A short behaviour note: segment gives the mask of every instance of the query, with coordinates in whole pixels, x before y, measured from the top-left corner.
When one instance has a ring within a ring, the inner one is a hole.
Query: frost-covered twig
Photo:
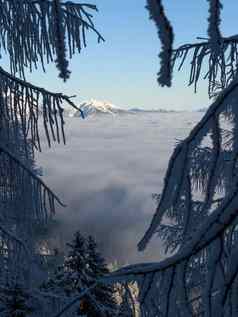
[[[83,46],[86,46],[86,31],[90,30],[96,34],[99,42],[105,40],[95,28],[92,19],[91,10],[97,10],[96,6],[83,3],[74,3],[70,1],[64,2],[44,0],[33,1],[5,0],[0,0],[0,22],[1,26],[0,39],[0,49],[1,53],[6,52],[9,54],[11,70],[13,74],[19,73],[20,77],[24,76],[26,67],[31,70],[40,63],[45,71],[45,64],[56,60],[62,72],[68,61],[76,52],[80,52]],[[67,43],[68,53],[66,57],[66,47],[62,47],[63,42]],[[62,77],[67,79],[68,75],[65,77],[65,71],[63,71]],[[58,27],[61,27],[58,33]]]
[[[43,120],[45,134],[50,147],[51,144],[51,139],[60,143],[61,135],[65,143],[65,140],[63,110],[64,103],[80,111],[80,110],[72,101],[69,97],[60,93],[52,93],[43,88],[35,86],[8,73],[0,67],[0,86],[1,90],[0,95],[0,102],[1,106],[0,115],[0,120],[5,123],[9,120],[19,126],[21,126],[22,131],[25,138],[30,137],[33,144],[40,150],[41,148],[39,132],[39,121]]]
[[[147,8],[150,14],[150,18],[154,21],[156,26],[158,30],[158,34],[162,45],[161,52],[159,55],[161,62],[161,66],[160,70],[158,74],[158,83],[162,86],[171,86],[172,76],[172,63],[171,65],[172,52],[174,36],[172,27],[168,19],[165,14],[163,5],[162,4],[162,0],[147,0]]]
[[[65,35],[63,25],[63,20],[61,6],[60,0],[52,0],[52,9],[53,21],[53,25],[55,36],[55,43],[56,57],[57,55],[56,61],[56,65],[59,70],[59,77],[63,78],[64,82],[68,79],[70,75],[70,71],[68,69],[68,61],[66,57],[66,50]]]
[[[213,131],[214,127],[213,122],[214,117],[226,115],[227,111],[236,113],[236,99],[233,97],[236,93],[238,89],[238,82],[234,81],[219,97],[211,106],[200,122],[193,129],[188,137],[175,148],[175,150],[170,159],[164,182],[164,187],[158,207],[148,230],[141,241],[138,246],[140,250],[143,250],[152,236],[156,232],[164,214],[168,210],[172,209],[176,214],[176,205],[178,202],[178,196],[183,195],[184,187],[186,184],[186,177],[191,176],[193,171],[189,169],[193,163],[193,157],[197,152],[198,148],[204,149],[200,145],[209,133]],[[202,160],[198,162],[195,158],[201,172],[208,174],[211,172],[212,164],[217,157],[216,152],[213,152],[214,157],[211,157],[211,163],[204,165]],[[219,181],[219,175],[215,175],[216,180]],[[233,179],[234,185],[236,179]],[[235,115],[233,119],[237,119]],[[199,178],[195,180],[199,182]],[[212,148],[209,149],[213,151]]]
[[[194,85],[195,93],[197,90],[198,82],[200,78],[208,80],[208,91],[210,98],[217,94],[217,90],[220,91],[228,86],[236,76],[237,72],[238,57],[238,35],[225,38],[220,38],[219,43],[219,50],[218,48],[214,50],[214,43],[210,41],[210,40],[192,44],[186,44],[181,46],[173,51],[172,63],[174,68],[177,62],[179,63],[178,70],[181,70],[185,64],[186,60],[191,58],[191,62],[189,80],[189,85]],[[206,70],[206,65],[208,65],[208,70]],[[204,70],[204,75],[201,74]]]
[[[209,4],[209,16],[208,20],[209,24],[208,29],[208,35],[210,39],[212,49],[215,54],[219,54],[220,47],[222,38],[220,29],[221,17],[220,18],[222,6],[220,0],[208,0]]]

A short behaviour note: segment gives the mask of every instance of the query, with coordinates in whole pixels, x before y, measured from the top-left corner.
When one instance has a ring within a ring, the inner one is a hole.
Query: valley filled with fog
[[[57,246],[63,249],[67,241],[71,240],[73,233],[78,230],[85,234],[93,234],[108,262],[118,261],[120,265],[148,261],[156,261],[164,255],[159,240],[154,239],[146,251],[142,253],[137,252],[137,244],[148,226],[157,205],[152,198],[152,194],[161,192],[169,157],[172,152],[177,141],[183,139],[204,114],[200,112],[174,112],[170,113],[143,113],[119,115],[115,116],[110,115],[90,116],[84,120],[76,117],[66,118],[66,145],[60,144],[54,144],[50,150],[45,142],[42,147],[42,153],[37,154],[37,165],[42,167],[43,178],[47,183],[60,197],[67,206],[66,208],[59,207],[50,233],[55,239]]]

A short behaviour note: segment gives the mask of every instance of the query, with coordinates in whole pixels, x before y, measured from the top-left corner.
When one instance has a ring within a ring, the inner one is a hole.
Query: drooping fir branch
[[[212,97],[228,86],[237,75],[238,53],[238,36],[236,35],[226,38],[220,38],[219,45],[219,49],[214,49],[214,43],[212,39],[204,42],[183,45],[173,51],[172,63],[174,68],[177,62],[179,63],[178,70],[181,70],[187,60],[191,59],[190,73],[188,81],[189,85],[193,85],[196,93],[199,79],[208,79],[208,91],[209,97]]]
[[[59,70],[59,77],[60,77],[65,81],[69,78],[70,74],[70,72],[68,69],[68,61],[66,57],[66,51],[65,34],[63,26],[62,10],[61,9],[60,0],[53,0],[52,3],[53,23],[54,30],[55,34],[55,39],[56,57],[57,55],[56,61],[56,65]]]
[[[31,145],[29,141],[25,144],[23,135],[20,132],[20,127],[18,127],[18,135],[11,125],[10,128],[1,129],[0,134],[0,242],[1,255],[0,258],[0,278],[2,283],[26,282],[26,278],[25,271],[31,277],[31,271],[36,264],[37,259],[34,252],[32,252],[32,241],[30,238],[34,232],[34,228],[47,225],[49,221],[55,213],[55,207],[56,203],[63,205],[59,199],[39,177],[38,172],[34,164],[34,159]]]
[[[160,39],[162,47],[159,55],[161,63],[160,70],[158,74],[158,83],[162,86],[166,86],[170,87],[172,79],[172,52],[174,36],[172,27],[168,19],[165,14],[164,8],[161,0],[147,0],[147,8],[150,14],[150,18],[154,21],[156,26],[158,30],[158,35]]]
[[[208,24],[209,22],[208,29],[208,34],[211,44],[212,48],[214,52],[218,53],[221,44],[221,40],[222,38],[220,29],[221,17],[220,18],[222,6],[220,0],[208,0],[209,4],[209,13]]]
[[[238,54],[237,44],[238,40],[236,35],[228,38],[223,38],[220,29],[222,3],[218,0],[209,0],[208,35],[208,40],[205,42],[183,45],[177,49],[173,50],[173,30],[171,25],[165,15],[162,1],[158,0],[148,0],[148,7],[151,18],[155,21],[162,44],[162,50],[160,54],[161,62],[161,68],[159,74],[158,81],[162,86],[166,85],[171,86],[172,75],[176,61],[181,60],[179,64],[179,70],[181,69],[187,59],[191,57],[191,64],[189,81],[189,85],[193,85],[196,93],[198,81],[202,75],[203,68],[201,67],[208,64],[208,71],[205,71],[203,78],[209,81],[208,90],[209,96],[212,97],[218,94],[218,92],[227,87],[231,81],[235,78],[237,72]]]
[[[65,140],[63,110],[64,103],[69,105],[75,109],[79,110],[69,97],[60,93],[53,93],[17,78],[4,71],[0,66],[0,103],[1,105],[0,120],[5,122],[5,126],[8,121],[13,122],[15,126],[20,126],[23,132],[25,139],[29,137],[36,148],[41,149],[39,130],[39,123],[41,119],[43,121],[45,134],[50,147],[51,144],[51,140],[59,142],[63,137],[63,143]]]
[[[13,204],[16,204],[15,208],[17,209],[18,200],[22,197],[13,197],[19,193],[23,193],[26,185],[30,186],[31,190],[27,193],[32,196],[27,198],[34,204],[30,207],[34,210],[31,211],[33,216],[36,222],[46,223],[50,215],[55,213],[55,201],[62,206],[64,206],[60,200],[42,180],[27,166],[15,155],[8,150],[4,145],[0,143],[0,151],[1,181],[1,201],[0,205],[5,204],[10,194],[11,198]],[[5,213],[4,209],[2,212]]]
[[[236,175],[235,164],[238,157],[238,151],[234,142],[231,149],[227,153],[223,143],[219,142],[219,151],[212,141],[213,135],[223,139],[222,129],[217,130],[217,125],[218,121],[224,119],[235,128],[238,123],[236,100],[234,96],[238,89],[237,79],[223,92],[211,106],[200,122],[194,128],[186,139],[177,145],[170,159],[164,182],[164,187],[160,199],[158,207],[150,226],[148,230],[139,244],[139,249],[143,250],[152,236],[156,232],[164,214],[169,213],[170,217],[175,217],[178,212],[176,204],[183,203],[185,212],[190,212],[186,207],[186,203],[184,193],[188,187],[187,178],[189,177],[192,185],[189,191],[201,191],[203,194],[210,190],[210,186],[214,187],[212,181],[212,177],[217,187],[221,186],[225,187],[225,183],[223,183],[221,178],[225,178],[224,171],[220,170],[226,166],[226,174],[231,176],[229,169],[233,169],[232,178],[229,182],[230,184],[230,191],[235,187],[238,175]],[[214,165],[219,164],[216,168],[218,174],[214,174]],[[208,143],[207,147],[203,145],[205,139]],[[207,155],[200,155],[205,149]],[[204,176],[207,180],[210,178],[209,182],[204,181]],[[203,160],[207,160],[205,165]],[[213,203],[210,199],[210,205]],[[204,201],[200,198],[201,203]],[[196,166],[193,165],[196,161]],[[232,146],[228,144],[229,148]]]
[[[28,0],[0,0],[0,22],[1,26],[0,37],[0,52],[5,51],[9,56],[12,75],[18,73],[20,77],[24,76],[24,71],[26,67],[31,71],[34,66],[36,69],[39,63],[45,70],[45,64],[56,60],[57,67],[60,68],[61,76],[66,79],[69,74],[66,70],[68,60],[77,52],[81,52],[81,49],[86,46],[86,31],[91,31],[95,33],[99,42],[105,40],[95,28],[92,19],[91,10],[97,10],[96,6],[88,4],[81,3],[64,2],[44,0],[32,1]],[[68,53],[66,57],[66,46],[67,44]]]

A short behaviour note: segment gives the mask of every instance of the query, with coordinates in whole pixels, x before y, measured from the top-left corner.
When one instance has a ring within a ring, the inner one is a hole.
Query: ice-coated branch
[[[67,80],[69,75],[68,68],[68,60],[77,52],[81,52],[81,49],[86,46],[86,31],[91,31],[95,33],[99,42],[105,40],[95,28],[92,18],[91,11],[97,11],[96,6],[84,3],[74,3],[70,1],[65,2],[44,0],[33,1],[27,0],[0,0],[0,22],[1,26],[0,37],[0,53],[6,52],[9,56],[12,75],[18,73],[20,77],[24,76],[26,66],[31,72],[34,66],[36,68],[40,63],[45,71],[45,64],[51,62],[56,61],[57,66],[60,70],[60,76]]]
[[[15,123],[15,126],[20,126],[23,132],[25,139],[30,138],[34,146],[40,150],[41,146],[39,132],[39,122],[42,120],[46,137],[50,147],[52,140],[59,142],[63,137],[63,142],[65,142],[63,107],[66,104],[80,111],[68,96],[58,93],[53,93],[15,77],[5,71],[0,66],[0,105],[1,103],[0,118],[1,122],[6,124],[9,121]]]
[[[190,66],[189,85],[193,85],[196,93],[199,79],[208,79],[208,93],[211,98],[223,89],[227,87],[237,75],[238,53],[238,36],[235,35],[230,37],[224,38],[221,37],[219,41],[219,49],[216,41],[216,48],[214,48],[214,38],[202,42],[191,44],[186,44],[181,46],[173,51],[172,61],[173,69],[178,61],[178,70],[181,70],[187,60],[191,59]]]
[[[171,62],[174,36],[172,27],[168,19],[165,14],[164,8],[161,0],[147,0],[147,8],[150,14],[150,18],[155,22],[156,27],[158,31],[158,35],[160,39],[162,47],[159,55],[161,63],[160,70],[158,74],[158,83],[162,86],[166,86],[170,87],[172,79],[172,60]]]
[[[60,77],[65,81],[69,78],[70,74],[70,72],[68,69],[68,61],[66,57],[66,46],[65,35],[63,25],[63,21],[62,12],[60,4],[60,0],[53,0],[52,3],[52,13],[54,18],[53,19],[53,24],[55,36],[55,40],[56,56],[57,56],[56,61],[56,65],[59,70],[59,77]]]
[[[216,54],[219,53],[222,38],[220,29],[221,19],[220,15],[221,15],[222,4],[221,4],[220,0],[208,0],[209,4],[209,13],[208,24],[209,22],[208,29],[208,34],[211,43],[212,49]]]
[[[187,178],[192,176],[194,165],[193,166],[194,158],[197,163],[200,171],[201,178],[203,178],[203,173],[207,174],[207,180],[210,175],[209,185],[204,192],[208,192],[211,188],[211,186],[215,186],[212,182],[220,182],[219,176],[223,174],[216,174],[219,169],[215,168],[214,164],[221,166],[228,163],[225,155],[221,156],[218,164],[219,154],[217,148],[217,144],[207,148],[212,152],[209,164],[204,164],[203,160],[196,160],[198,148],[203,149],[205,148],[201,146],[203,139],[206,138],[209,133],[214,133],[214,136],[219,137],[216,123],[214,126],[214,116],[218,121],[218,117],[226,116],[228,111],[235,114],[237,111],[235,94],[238,92],[238,82],[236,80],[223,92],[211,106],[200,122],[195,126],[188,137],[176,147],[170,159],[164,182],[164,186],[158,207],[149,228],[138,245],[139,250],[143,250],[153,235],[156,233],[164,215],[165,215],[168,210],[170,213],[170,217],[178,213],[177,206],[179,198],[183,200],[184,191],[186,191],[187,182]],[[232,189],[235,186],[236,178],[237,177],[233,172],[234,178],[230,181]],[[231,161],[236,160],[237,157],[230,153]],[[195,180],[191,179],[192,183],[196,182],[200,179]],[[185,214],[189,211],[185,208],[184,210]],[[227,166],[233,169],[232,164]],[[207,158],[206,155],[200,158]],[[208,200],[205,198],[204,203]],[[206,182],[202,182],[205,186]],[[218,144],[219,141],[214,141]],[[212,202],[210,198],[210,205]]]
[[[34,203],[30,207],[34,210],[31,210],[33,216],[36,222],[42,223],[46,223],[50,215],[55,213],[55,201],[62,206],[64,206],[60,200],[42,180],[25,164],[15,155],[8,150],[4,145],[0,143],[0,153],[1,179],[1,201],[0,205],[4,204],[4,202],[11,194],[11,201],[16,205],[15,207],[17,210],[18,199],[22,197],[16,197],[19,192],[23,195],[26,183],[31,187],[31,191],[26,192],[31,196],[27,198]]]

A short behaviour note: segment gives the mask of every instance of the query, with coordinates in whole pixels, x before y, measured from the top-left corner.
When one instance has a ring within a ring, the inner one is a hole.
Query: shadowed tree
[[[67,244],[69,249],[68,253],[65,258],[64,264],[58,268],[53,278],[43,287],[46,291],[50,291],[63,297],[64,296],[71,298],[76,296],[89,287],[95,284],[96,281],[109,273],[109,269],[108,269],[104,259],[99,252],[95,240],[90,236],[86,239],[77,231],[72,242]],[[90,294],[86,294],[78,303],[74,308],[74,313],[78,316],[86,315],[92,317],[110,317],[115,316],[118,310],[118,305],[116,302],[114,287],[100,282],[92,291]]]
[[[63,106],[67,104],[77,109],[71,98],[61,93],[51,92],[43,88],[33,85],[27,81],[26,70],[31,72],[41,66],[45,72],[47,63],[55,63],[59,73],[59,77],[65,81],[70,77],[69,60],[86,46],[86,31],[94,32],[99,42],[103,39],[94,26],[92,19],[92,12],[98,9],[92,4],[55,0],[0,0],[0,56],[3,64],[3,56],[8,56],[10,65],[9,72],[0,67],[0,252],[0,280],[2,286],[6,285],[9,289],[21,284],[23,288],[34,288],[42,277],[39,267],[40,258],[33,237],[34,228],[45,226],[55,213],[55,203],[62,204],[60,200],[40,178],[34,162],[34,152],[41,149],[40,124],[49,146],[54,142],[65,142],[63,111]],[[50,310],[50,304],[42,305],[39,316],[44,316],[44,309]]]

